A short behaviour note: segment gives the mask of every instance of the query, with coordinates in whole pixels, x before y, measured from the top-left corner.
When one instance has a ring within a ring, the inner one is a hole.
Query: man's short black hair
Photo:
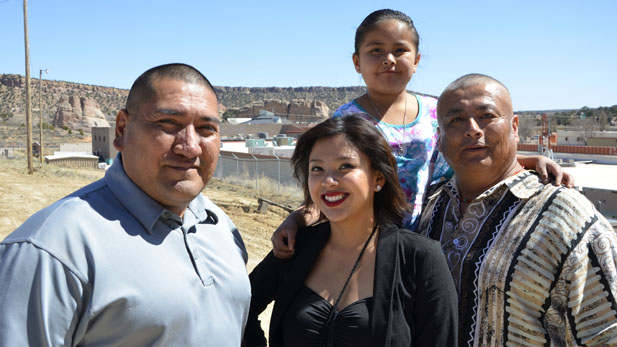
[[[195,68],[187,64],[177,63],[171,63],[154,67],[141,74],[135,81],[130,89],[125,108],[131,112],[135,112],[137,107],[145,100],[148,100],[154,93],[154,88],[153,83],[162,78],[166,78],[201,85],[212,91],[218,100],[215,90],[207,78]]]

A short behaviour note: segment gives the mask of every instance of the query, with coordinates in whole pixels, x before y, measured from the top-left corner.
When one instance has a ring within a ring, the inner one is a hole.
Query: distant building
[[[557,145],[577,145],[617,147],[617,131],[591,131],[585,132],[578,130],[558,130]]]
[[[115,127],[92,127],[92,153],[106,161],[109,159],[115,158],[117,151],[113,145],[113,142],[115,138]]]
[[[275,113],[264,110],[260,110],[259,112],[259,116],[255,117],[250,120],[243,123],[241,124],[251,125],[260,124],[264,124],[281,123],[281,118],[275,115]]]
[[[93,155],[81,153],[59,152],[55,152],[54,155],[44,156],[46,164],[61,166],[65,167],[90,168],[97,168],[99,158]]]

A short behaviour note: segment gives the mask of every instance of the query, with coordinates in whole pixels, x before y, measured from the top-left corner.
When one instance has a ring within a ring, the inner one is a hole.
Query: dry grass
[[[58,167],[44,164],[41,168],[35,161],[36,170],[31,176],[27,172],[27,164],[25,158],[14,160],[0,158],[0,241],[34,213],[66,195],[104,176],[103,170],[67,168]],[[262,197],[284,205],[297,206],[301,201],[301,191],[295,187],[286,187],[280,190],[277,184],[265,179],[258,179],[259,190],[254,189],[255,180],[234,180],[235,184],[226,180],[213,179],[207,186],[204,193],[227,213],[241,232],[249,254],[248,271],[252,270],[271,249],[270,235],[288,214],[282,209],[271,206],[265,214],[256,213],[258,197]],[[269,309],[261,315],[263,330],[267,331],[271,310]]]

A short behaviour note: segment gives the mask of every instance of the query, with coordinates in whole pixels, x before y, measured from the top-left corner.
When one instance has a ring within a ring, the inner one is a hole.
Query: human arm
[[[56,258],[47,252],[29,242],[14,242],[0,245],[0,346],[70,346],[77,345],[79,341],[73,341],[80,333],[76,332],[80,326],[80,317],[84,312],[84,299],[89,291],[79,278]]]
[[[458,296],[447,264],[441,248],[437,242],[431,242],[421,263],[421,267],[417,276],[416,296],[414,302],[414,344],[416,346],[456,346],[458,335]]]
[[[525,155],[517,154],[517,161],[526,169],[536,170],[545,184],[549,182],[549,176],[555,177],[554,178],[553,184],[557,186],[563,185],[569,188],[573,187],[575,183],[574,176],[563,170],[559,164],[548,158],[542,155]]]
[[[290,258],[293,254],[295,250],[295,241],[297,230],[303,227],[311,225],[320,221],[321,215],[320,211],[313,206],[310,207],[302,206],[288,215],[287,217],[275,231],[272,236],[271,240],[273,247],[273,252],[276,257],[283,259]]]
[[[280,285],[283,281],[282,272],[285,260],[277,259],[271,251],[255,268],[249,276],[251,284],[251,301],[247,324],[245,329],[243,346],[248,347],[259,347],[266,346],[266,341],[265,334],[261,326],[259,316],[275,298]]]
[[[560,277],[557,284],[558,286],[564,283],[567,290],[567,298],[554,297],[550,300],[567,299],[567,315],[572,334],[580,345],[591,346],[612,346],[617,345],[617,280],[617,236],[608,222],[601,216],[587,231],[585,236],[573,250],[566,260]],[[559,297],[559,291],[553,295]]]

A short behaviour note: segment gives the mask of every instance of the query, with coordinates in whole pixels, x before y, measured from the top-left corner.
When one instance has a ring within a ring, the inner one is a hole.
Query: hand
[[[286,259],[291,257],[294,253],[295,237],[298,229],[297,218],[297,214],[302,214],[301,210],[296,210],[289,215],[275,231],[272,236],[271,240],[273,247],[273,253],[277,258]]]
[[[575,181],[574,177],[572,174],[565,172],[561,166],[552,160],[542,155],[527,156],[518,154],[517,157],[518,162],[527,169],[535,170],[541,177],[544,183],[549,183],[552,176],[554,179],[553,184],[557,186],[563,185],[569,188],[574,187]]]
[[[544,183],[549,183],[551,178],[555,178],[551,182],[556,186],[564,185],[569,188],[574,187],[575,181],[574,176],[567,172],[565,172],[561,166],[552,160],[543,156],[539,156],[540,158],[536,164],[536,170],[542,179]]]

